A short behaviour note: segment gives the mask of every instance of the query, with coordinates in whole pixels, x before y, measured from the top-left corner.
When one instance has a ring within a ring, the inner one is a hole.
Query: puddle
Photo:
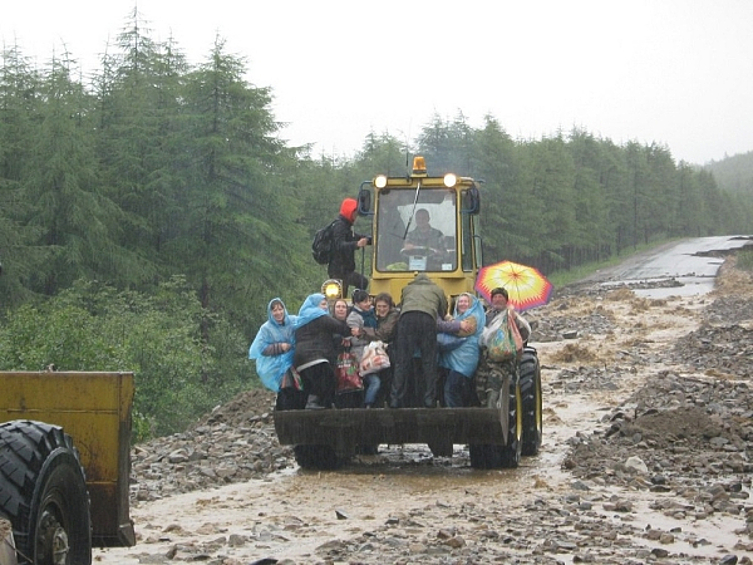
[[[696,296],[701,296],[709,293],[714,289],[715,279],[707,277],[694,277],[677,277],[675,280],[682,284],[681,286],[646,288],[638,288],[633,290],[634,294],[639,297],[654,299],[666,299],[675,296],[681,297]]]

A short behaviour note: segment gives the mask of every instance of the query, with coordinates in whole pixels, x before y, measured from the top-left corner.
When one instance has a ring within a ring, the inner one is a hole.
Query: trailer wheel
[[[91,565],[91,543],[90,503],[83,470],[78,453],[70,437],[61,427],[33,421],[13,421],[0,424],[0,512],[12,522],[19,564],[32,563],[36,565]]]
[[[522,418],[523,422],[522,445],[522,455],[528,456],[537,454],[542,443],[543,431],[543,417],[540,367],[536,350],[531,347],[525,347],[519,367],[522,402]]]
[[[299,466],[304,469],[323,470],[333,470],[341,467],[344,462],[329,445],[296,445],[294,448],[295,459]]]
[[[521,459],[522,437],[522,403],[520,383],[511,383],[509,387],[508,428],[507,441],[506,445],[485,444],[469,446],[470,463],[473,468],[485,469],[502,468],[517,468]]]

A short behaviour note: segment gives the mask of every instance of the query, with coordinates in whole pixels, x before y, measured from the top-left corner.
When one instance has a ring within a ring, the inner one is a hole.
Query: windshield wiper
[[[403,237],[403,241],[406,239],[416,210],[418,198],[421,186],[421,182],[419,179],[414,197],[413,206],[410,217],[409,217]]]

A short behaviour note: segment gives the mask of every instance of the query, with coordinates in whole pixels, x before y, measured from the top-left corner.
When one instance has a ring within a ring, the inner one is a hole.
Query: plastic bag
[[[505,311],[497,316],[490,326],[483,331],[482,342],[487,348],[487,355],[488,359],[494,362],[501,362],[510,360],[519,355],[522,350],[522,339],[515,323],[511,316],[509,311]]]
[[[337,393],[359,390],[363,390],[363,384],[361,376],[358,369],[358,362],[355,355],[349,351],[344,351],[338,355],[335,369],[337,380]]]
[[[360,364],[360,372],[361,376],[376,373],[382,370],[390,367],[390,361],[386,351],[386,347],[384,343],[380,341],[372,341],[365,347]]]
[[[510,333],[506,326],[497,330],[490,338],[487,345],[487,353],[488,357],[491,361],[500,362],[512,359],[516,354],[516,350],[511,332]]]

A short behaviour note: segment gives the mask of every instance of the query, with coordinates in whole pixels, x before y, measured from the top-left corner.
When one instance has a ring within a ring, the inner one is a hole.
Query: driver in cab
[[[425,248],[424,252],[419,254],[442,254],[444,249],[444,234],[440,230],[435,228],[430,225],[430,217],[429,213],[426,209],[422,208],[416,211],[415,215],[416,227],[407,236],[404,248],[405,251],[418,248]]]

